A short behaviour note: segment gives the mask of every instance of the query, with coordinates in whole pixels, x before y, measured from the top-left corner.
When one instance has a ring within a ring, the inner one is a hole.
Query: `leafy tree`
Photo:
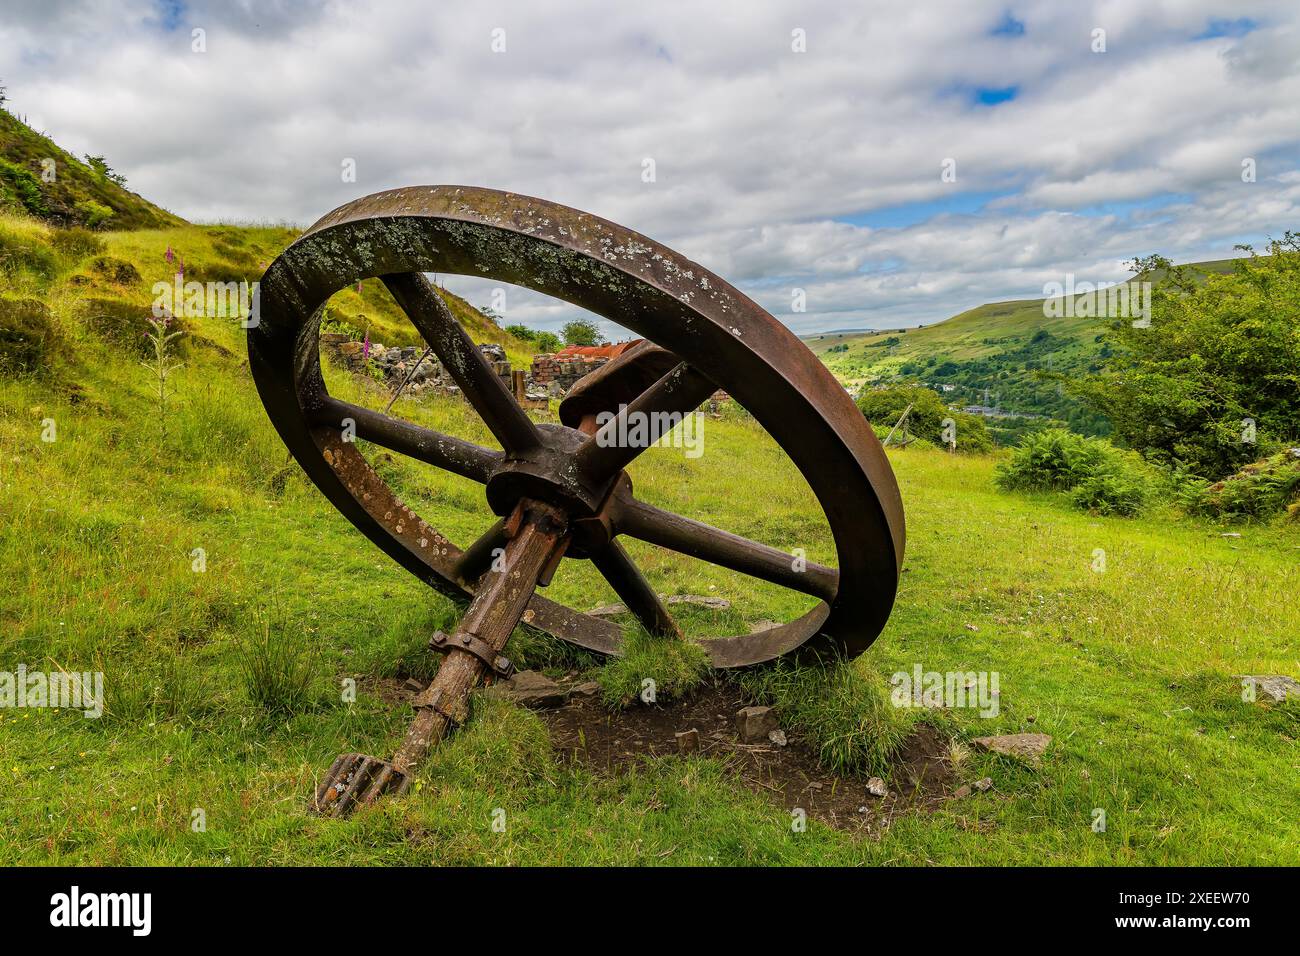
[[[1073,390],[1112,421],[1116,437],[1149,459],[1183,469],[1201,478],[1218,479],[1300,437],[1300,234],[1288,231],[1283,239],[1270,241],[1267,256],[1243,246],[1251,255],[1238,261],[1233,273],[1196,278],[1159,255],[1133,261],[1133,268],[1152,282],[1150,325],[1127,319],[1113,321],[1106,340],[1115,353],[1101,371],[1073,384]]]
[[[909,405],[913,406],[906,425],[912,434],[935,444],[943,444],[943,421],[951,418],[956,425],[957,451],[980,453],[992,451],[993,442],[983,418],[949,409],[937,393],[924,387],[903,385],[869,390],[862,393],[857,402],[858,407],[877,430],[886,435]]]
[[[522,324],[513,324],[505,327],[504,331],[518,339],[526,341],[537,341],[538,332]]]
[[[541,353],[553,353],[560,350],[563,345],[562,341],[555,333],[547,331],[542,331],[537,333],[534,341],[538,351]]]
[[[106,179],[120,186],[125,186],[126,180],[124,176],[114,171],[107,163],[103,156],[93,156],[87,154],[84,158],[92,170],[102,178]]]
[[[575,346],[594,346],[599,344],[601,340],[599,328],[595,322],[584,319],[577,319],[565,324],[561,330],[561,334],[566,345]]]

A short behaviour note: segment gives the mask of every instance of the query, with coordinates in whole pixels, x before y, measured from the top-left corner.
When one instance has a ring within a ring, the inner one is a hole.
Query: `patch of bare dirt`
[[[786,731],[787,745],[739,743],[735,730],[735,713],[747,703],[735,688],[725,684],[701,689],[691,699],[662,706],[639,706],[611,713],[594,697],[573,695],[562,707],[537,711],[550,730],[554,747],[562,756],[607,773],[619,773],[648,757],[679,753],[675,733],[697,729],[703,755],[722,760],[744,785],[790,809],[802,808],[808,815],[835,827],[873,834],[883,831],[895,815],[912,810],[930,811],[951,795],[958,785],[947,758],[947,743],[935,729],[922,725],[904,743],[893,764],[886,797],[870,796],[865,778],[836,776],[820,765],[813,747],[795,729]]]

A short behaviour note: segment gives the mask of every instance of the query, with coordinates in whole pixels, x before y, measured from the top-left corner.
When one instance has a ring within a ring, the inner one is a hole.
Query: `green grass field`
[[[914,450],[893,453],[910,523],[907,565],[894,617],[875,647],[853,664],[863,679],[881,684],[897,669],[998,671],[1002,712],[994,720],[956,711],[940,723],[955,738],[1034,730],[1054,737],[1040,769],[977,753],[959,766],[963,778],[993,777],[994,790],[898,819],[878,841],[812,823],[793,833],[787,811],[740,786],[709,758],[661,758],[631,776],[605,777],[556,761],[538,717],[500,702],[479,701],[472,725],[429,760],[415,793],[346,821],[315,819],[304,811],[315,781],[340,751],[392,752],[410,714],[370,693],[365,678],[430,673],[423,646],[432,628],[451,625],[456,610],[383,557],[300,477],[268,424],[241,358],[241,334],[234,319],[198,320],[187,355],[164,437],[146,373],[127,348],[86,329],[77,308],[60,309],[61,278],[45,288],[69,347],[50,375],[0,378],[0,669],[103,670],[108,712],[101,720],[45,709],[0,710],[0,863],[162,864],[773,864],[856,863],[1216,864],[1300,862],[1299,713],[1296,706],[1242,702],[1237,673],[1295,673],[1300,664],[1300,540],[1293,526],[1242,526],[1240,539],[1220,537],[1221,528],[1160,513],[1143,520],[1091,518],[1054,496],[1022,497],[993,489],[993,459]],[[750,420],[734,412],[706,423],[706,454],[692,462],[671,448],[654,449],[634,465],[638,491],[647,499],[816,560],[833,560],[824,521],[790,461]],[[733,609],[686,619],[694,636],[736,632],[760,618],[786,619],[807,607],[799,596],[636,543],[630,548],[660,592],[725,595]],[[379,467],[418,512],[461,543],[491,523],[476,485],[397,460]],[[399,413],[487,443],[487,434],[458,399],[398,403]],[[566,561],[548,595],[584,608],[615,600],[587,566]],[[108,237],[112,253],[142,264],[171,238],[146,233]],[[384,398],[368,383],[334,373],[330,386],[342,396],[378,405]],[[340,701],[340,681],[361,677],[356,703]],[[42,442],[43,420],[55,420],[57,440]],[[1094,809],[1106,811],[1106,832],[1092,831]],[[505,833],[492,830],[495,809],[506,810]],[[539,652],[525,643],[511,650],[526,662]],[[1094,571],[1096,548],[1106,551],[1106,571]],[[207,570],[192,570],[201,547]]]

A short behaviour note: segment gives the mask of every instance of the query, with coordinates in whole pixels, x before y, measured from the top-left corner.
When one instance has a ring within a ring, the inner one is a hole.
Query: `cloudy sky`
[[[988,300],[1040,297],[1047,282],[1121,280],[1128,258],[1156,251],[1181,260],[1230,257],[1234,245],[1300,228],[1300,3],[1244,0],[813,2],[429,2],[386,0],[334,2],[6,0],[0,18],[0,74],[13,110],[75,153],[102,153],[138,192],[188,219],[309,223],[344,201],[378,190],[413,184],[476,184],[541,196],[610,218],[674,247],[730,280],[798,332],[929,323]],[[507,320],[554,328],[576,310],[541,297],[510,289]],[[490,302],[485,282],[447,280],[481,306]],[[805,290],[806,312],[792,310],[795,289]],[[342,181],[347,161],[355,163],[356,182]]]

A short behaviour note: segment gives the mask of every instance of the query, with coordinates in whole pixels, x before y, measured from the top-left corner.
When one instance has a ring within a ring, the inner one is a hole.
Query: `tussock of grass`
[[[434,781],[435,787],[451,784],[488,793],[501,793],[524,788],[552,775],[554,760],[550,737],[545,725],[535,713],[490,695],[476,693],[472,698],[471,718],[466,726],[433,751],[420,772],[420,777]]]
[[[817,748],[820,761],[831,771],[844,774],[884,774],[894,753],[907,735],[913,722],[907,713],[891,705],[887,685],[847,661],[823,666],[795,666],[779,661],[769,667],[742,672],[736,679],[745,695],[757,703],[776,707],[782,725],[805,733]]]
[[[543,671],[587,670],[599,666],[604,660],[603,656],[583,649],[532,627],[520,626],[513,632],[505,652],[518,669],[529,669]]]
[[[245,690],[250,701],[257,709],[269,716],[291,716],[312,708],[318,701],[319,662],[304,634],[294,635],[291,624],[262,615],[259,628],[243,642],[238,657]]]
[[[597,672],[596,678],[601,687],[603,703],[612,708],[623,708],[640,699],[647,680],[654,680],[655,701],[660,703],[682,697],[705,680],[709,672],[707,656],[703,648],[694,641],[657,638],[636,627],[625,632],[623,657],[611,660]]]

